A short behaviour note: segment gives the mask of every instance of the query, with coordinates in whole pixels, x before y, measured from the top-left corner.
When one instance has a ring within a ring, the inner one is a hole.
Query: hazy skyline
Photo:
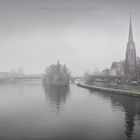
[[[114,61],[119,61],[124,59],[128,37],[129,23],[129,13],[132,12],[132,22],[133,34],[136,47],[137,56],[140,56],[140,15],[139,17],[140,10],[139,8],[140,2],[137,0],[75,0],[13,0],[0,0],[0,49],[1,47],[0,56],[0,62],[1,64],[0,71],[9,71],[17,68],[20,66],[24,67],[25,73],[43,73],[45,68],[59,59],[62,64],[66,64],[71,71],[73,75],[82,75],[87,70],[93,71],[97,69],[101,70],[105,67],[110,67],[113,60]]]

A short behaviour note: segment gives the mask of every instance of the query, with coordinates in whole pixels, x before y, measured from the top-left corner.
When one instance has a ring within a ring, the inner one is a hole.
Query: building
[[[109,68],[105,68],[102,72],[102,76],[107,76],[111,75],[111,70]]]
[[[18,70],[18,74],[19,76],[23,76],[24,75],[24,71],[23,67],[19,67]]]
[[[7,79],[15,78],[17,75],[17,74],[9,72],[0,72],[0,80]]]
[[[136,54],[135,43],[134,43],[132,30],[131,19],[130,17],[130,22],[129,33],[127,47],[126,51],[125,64],[125,75],[127,76],[128,80],[136,80],[137,76],[137,69]]]
[[[125,62],[126,61],[122,61],[118,62],[113,62],[111,66],[111,75],[114,76],[124,76]]]
[[[133,39],[132,25],[131,20],[131,16],[130,19],[129,32],[127,46],[126,51],[125,60],[118,62],[113,62],[111,66],[111,72],[110,72],[112,76],[124,76],[128,79],[126,80],[137,80],[138,78],[138,73],[140,73],[140,58],[135,56],[137,55],[136,54],[135,43]]]

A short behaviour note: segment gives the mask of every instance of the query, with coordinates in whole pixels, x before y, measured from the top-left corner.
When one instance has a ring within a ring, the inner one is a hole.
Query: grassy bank
[[[90,85],[96,86],[108,88],[119,89],[125,90],[129,90],[133,91],[140,92],[140,85],[134,85],[122,84],[111,82],[107,83],[109,82],[101,82],[95,81]]]

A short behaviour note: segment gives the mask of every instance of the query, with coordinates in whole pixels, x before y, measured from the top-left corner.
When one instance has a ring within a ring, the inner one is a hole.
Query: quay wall
[[[77,83],[76,85],[80,87],[87,88],[87,89],[91,89],[100,91],[104,91],[116,94],[129,95],[129,96],[140,97],[140,92],[128,90],[116,89],[103,87],[91,85],[86,84],[82,83]]]

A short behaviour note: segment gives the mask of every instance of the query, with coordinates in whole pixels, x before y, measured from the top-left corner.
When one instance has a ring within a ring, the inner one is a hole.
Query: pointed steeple
[[[128,80],[136,80],[137,78],[137,69],[136,54],[135,43],[134,43],[132,30],[131,15],[130,16],[130,20],[129,33],[127,47],[126,52],[125,67],[125,73],[127,77]]]
[[[57,61],[57,65],[61,64],[60,63],[59,58]]]
[[[133,35],[132,28],[131,17],[131,13],[130,16],[130,20],[129,31],[129,35],[128,40],[129,42],[133,42]]]
[[[61,70],[61,65],[59,59],[57,60],[57,64],[58,74]]]

